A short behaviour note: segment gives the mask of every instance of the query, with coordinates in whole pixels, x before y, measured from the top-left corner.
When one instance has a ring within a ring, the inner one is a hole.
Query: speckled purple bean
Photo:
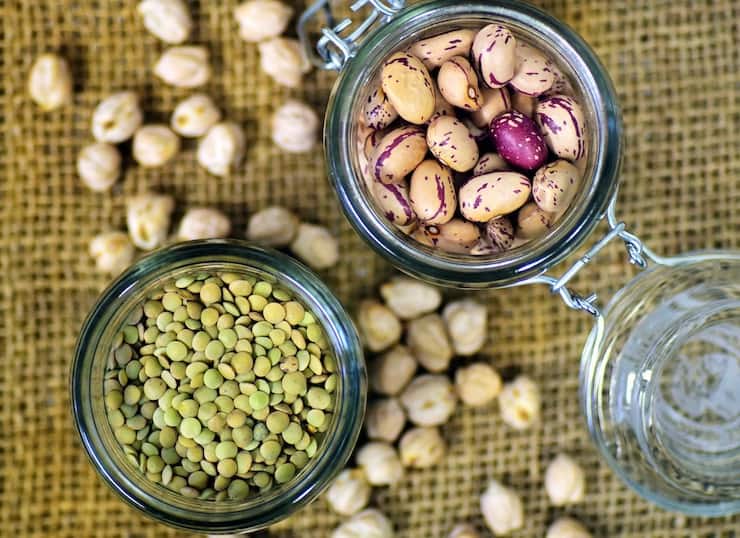
[[[550,149],[559,157],[573,161],[577,161],[585,155],[586,133],[586,127],[583,112],[579,104],[571,97],[563,95],[554,95],[543,99],[538,105],[535,112],[535,119],[541,130]]]
[[[516,50],[516,67],[514,76],[509,83],[516,91],[531,96],[537,96],[542,94],[551,88],[554,82],[554,76],[549,59],[540,51],[524,43],[517,43]]]
[[[369,168],[375,180],[385,183],[401,183],[409,173],[411,173],[424,158],[428,149],[423,129],[416,126],[405,126],[393,130],[384,136],[373,152],[369,164]]]
[[[478,84],[478,78],[473,68],[464,56],[456,56],[446,61],[440,68],[437,79],[439,89],[446,101],[454,106],[469,111],[475,111],[481,108],[482,102],[481,93]]]
[[[475,222],[487,222],[493,218],[512,213],[525,204],[529,197],[531,190],[530,182],[527,177],[517,172],[495,172],[472,178],[461,187],[458,193],[459,205],[461,213],[467,220]]]
[[[489,133],[488,129],[476,126],[470,118],[463,118],[461,121],[468,130],[476,142],[481,145],[487,142],[489,138]]]
[[[577,192],[580,181],[579,173],[576,167],[567,161],[561,159],[548,164],[537,170],[533,178],[532,194],[535,203],[544,211],[551,213],[560,213],[566,211]]]
[[[386,218],[394,224],[400,226],[407,226],[416,222],[416,216],[411,206],[408,189],[405,184],[385,184],[376,181],[373,186],[373,193],[376,200]]]
[[[517,41],[509,29],[498,24],[490,24],[479,31],[473,42],[472,49],[473,61],[481,76],[482,81],[491,88],[499,88],[505,86],[514,76],[516,64],[516,45]]]
[[[469,54],[473,40],[475,36],[475,31],[467,29],[461,29],[434,36],[420,41],[414,44],[409,50],[409,52],[420,59],[425,65],[430,70],[441,66],[444,62],[453,57],[458,55],[465,56]]]
[[[496,117],[491,124],[491,134],[498,153],[508,162],[514,166],[526,170],[535,170],[544,164],[548,156],[547,146],[534,121],[517,111],[510,111]]]
[[[462,254],[469,254],[471,249],[477,244],[480,239],[480,229],[474,224],[458,218],[455,218],[444,224],[440,225],[431,225],[420,228],[415,232],[415,237],[419,236],[417,240],[423,243],[440,249],[446,252]]]
[[[551,228],[555,219],[555,215],[544,211],[534,202],[528,202],[517,212],[517,227],[516,236],[525,239],[533,239],[545,235]]]
[[[379,130],[387,127],[398,117],[398,113],[393,106],[383,91],[379,86],[369,95],[364,108],[364,116],[366,125],[373,129]]]
[[[476,256],[488,256],[502,252],[498,248],[493,245],[488,238],[483,236],[479,240],[470,250],[470,254]]]
[[[432,159],[428,159],[419,164],[412,174],[410,181],[409,195],[411,207],[419,220],[427,224],[444,224],[453,218],[457,208],[457,199],[451,170],[447,167]]]
[[[556,64],[551,63],[550,68],[553,73],[554,81],[550,89],[543,93],[544,96],[555,95],[559,94],[562,95],[574,96],[573,88],[568,78]]]
[[[470,118],[477,127],[482,128],[487,128],[495,117],[511,109],[511,102],[508,89],[504,87],[496,89],[484,88],[481,92],[482,105],[480,109],[471,113]]]
[[[363,147],[363,151],[367,159],[371,159],[373,153],[382,140],[388,132],[387,130],[372,130],[367,133],[364,139]]]
[[[430,123],[441,116],[446,116],[455,117],[455,112],[454,107],[449,103],[445,99],[440,92],[436,82],[433,82],[435,97],[435,107],[434,112],[427,123]]]
[[[513,92],[511,96],[511,108],[520,112],[530,118],[534,117],[535,110],[538,103],[537,98],[517,92]]]
[[[418,124],[424,124],[434,114],[435,100],[433,82],[428,70],[418,58],[405,52],[397,52],[389,57],[385,62],[381,74],[381,81],[382,89],[392,105],[401,117],[409,123]]]
[[[476,141],[466,126],[460,121],[453,117],[442,116],[430,123],[427,132],[427,143],[432,154],[443,163],[459,173],[471,170],[478,160],[479,153]]]
[[[372,184],[374,180],[369,172],[369,159],[366,149],[367,139],[374,135],[375,131],[367,127],[362,119],[358,122],[357,129],[357,134],[356,143],[358,163],[360,174],[368,190],[371,190]]]
[[[510,170],[510,166],[501,156],[492,152],[482,155],[473,170],[473,176],[477,176],[497,171],[506,171]]]
[[[506,217],[502,216],[490,220],[486,225],[486,234],[492,245],[501,251],[504,251],[509,249],[514,239],[514,227],[510,220]]]

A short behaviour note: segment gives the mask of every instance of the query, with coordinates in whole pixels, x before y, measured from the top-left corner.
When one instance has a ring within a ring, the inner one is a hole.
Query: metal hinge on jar
[[[616,194],[610,204],[607,211],[607,222],[610,230],[580,258],[559,277],[542,274],[525,281],[519,284],[546,284],[554,294],[559,294],[568,307],[586,312],[597,318],[601,315],[601,311],[596,302],[598,297],[595,293],[585,297],[570,290],[567,285],[578,272],[592,261],[598,253],[616,238],[622,239],[627,250],[630,263],[641,269],[647,268],[649,260],[661,265],[671,265],[671,260],[657,255],[651,250],[635,235],[627,231],[625,223],[617,220],[615,213]]]
[[[308,58],[312,64],[321,69],[339,71],[355,53],[361,38],[378,26],[388,21],[405,6],[405,0],[357,0],[350,5],[350,10],[357,15],[358,22],[350,18],[346,18],[336,23],[332,12],[330,0],[318,0],[306,9],[299,19],[297,26],[297,32]],[[318,40],[315,49],[309,34],[309,25],[313,19],[320,19],[323,13],[324,22],[318,23],[321,27],[321,36]],[[364,19],[360,18],[364,13]]]

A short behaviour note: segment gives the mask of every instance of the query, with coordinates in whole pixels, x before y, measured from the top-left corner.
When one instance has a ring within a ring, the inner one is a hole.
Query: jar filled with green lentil
[[[88,455],[103,479],[129,503],[166,524],[201,532],[234,532],[254,530],[277,522],[310,502],[327,486],[349,457],[360,430],[365,401],[366,383],[361,347],[351,321],[335,297],[313,273],[284,254],[239,242],[218,240],[180,244],[152,254],[128,270],[103,293],[82,328],[72,372],[72,398],[75,422]]]

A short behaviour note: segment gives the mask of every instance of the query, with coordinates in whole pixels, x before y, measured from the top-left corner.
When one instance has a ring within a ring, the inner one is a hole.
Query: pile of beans
[[[179,278],[150,294],[131,314],[116,339],[108,361],[104,383],[106,413],[114,435],[129,460],[150,480],[190,498],[242,500],[292,480],[316,455],[333,416],[338,379],[335,362],[325,333],[312,313],[280,286],[245,274],[205,272]]]
[[[480,30],[460,29],[419,41],[406,50],[392,54],[384,63],[377,86],[371,91],[359,120],[359,147],[366,184],[386,218],[420,243],[451,253],[490,255],[505,251],[545,234],[565,212],[577,193],[585,160],[587,133],[582,108],[572,95],[571,86],[549,57],[534,47],[517,39],[507,27],[492,23]]]

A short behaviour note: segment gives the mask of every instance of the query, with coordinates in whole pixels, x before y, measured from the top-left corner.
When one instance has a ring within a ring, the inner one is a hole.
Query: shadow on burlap
[[[214,178],[196,166],[192,142],[170,165],[149,171],[125,162],[125,176],[111,193],[95,194],[82,187],[74,169],[78,149],[91,140],[89,125],[93,106],[109,92],[127,88],[139,91],[148,121],[163,121],[186,92],[166,87],[151,75],[151,67],[163,46],[142,29],[133,1],[6,1],[1,7],[0,76],[0,271],[4,278],[0,308],[0,431],[0,535],[11,537],[159,537],[179,534],[143,518],[118,500],[96,476],[76,439],[69,412],[68,373],[77,329],[107,278],[96,274],[86,252],[89,239],[102,230],[124,228],[124,196],[147,188],[176,195],[180,213],[188,206],[207,204],[226,210],[241,235],[247,214],[270,202],[292,207],[306,219],[327,224],[341,239],[342,262],[323,276],[350,308],[392,271],[353,234],[328,186],[320,153],[293,156],[282,153],[270,143],[269,114],[288,96],[302,97],[323,111],[334,76],[312,72],[299,92],[278,87],[259,71],[256,46],[240,41],[231,13],[235,2],[191,2],[197,22],[192,41],[209,45],[216,75],[207,88],[231,119],[246,125],[249,143],[246,165],[232,178]],[[576,28],[599,53],[617,86],[626,126],[626,143],[618,214],[656,250],[668,254],[699,248],[737,248],[740,244],[740,118],[738,39],[739,4],[734,0],[636,2],[587,1],[539,1],[544,7]],[[443,538],[455,522],[468,519],[481,525],[477,497],[492,476],[509,483],[525,496],[526,526],[515,537],[543,536],[547,523],[565,511],[584,521],[597,537],[654,538],[731,537],[740,525],[738,517],[713,520],[680,517],[650,506],[624,487],[598,457],[587,436],[577,405],[578,358],[591,322],[586,315],[569,311],[543,288],[530,287],[477,294],[490,308],[490,341],[482,355],[503,371],[522,370],[541,382],[544,405],[542,425],[528,434],[503,427],[495,407],[459,412],[444,431],[451,448],[443,465],[433,470],[412,472],[391,490],[376,490],[374,502],[391,516],[402,538]],[[72,63],[76,93],[74,106],[43,114],[26,99],[25,80],[33,58],[47,50],[62,52]],[[586,466],[589,501],[564,511],[549,506],[542,485],[545,464],[560,450],[572,453]],[[605,298],[632,274],[620,249],[612,245],[574,284],[578,289],[599,291]],[[273,534],[282,537],[323,537],[339,522],[322,499]]]

